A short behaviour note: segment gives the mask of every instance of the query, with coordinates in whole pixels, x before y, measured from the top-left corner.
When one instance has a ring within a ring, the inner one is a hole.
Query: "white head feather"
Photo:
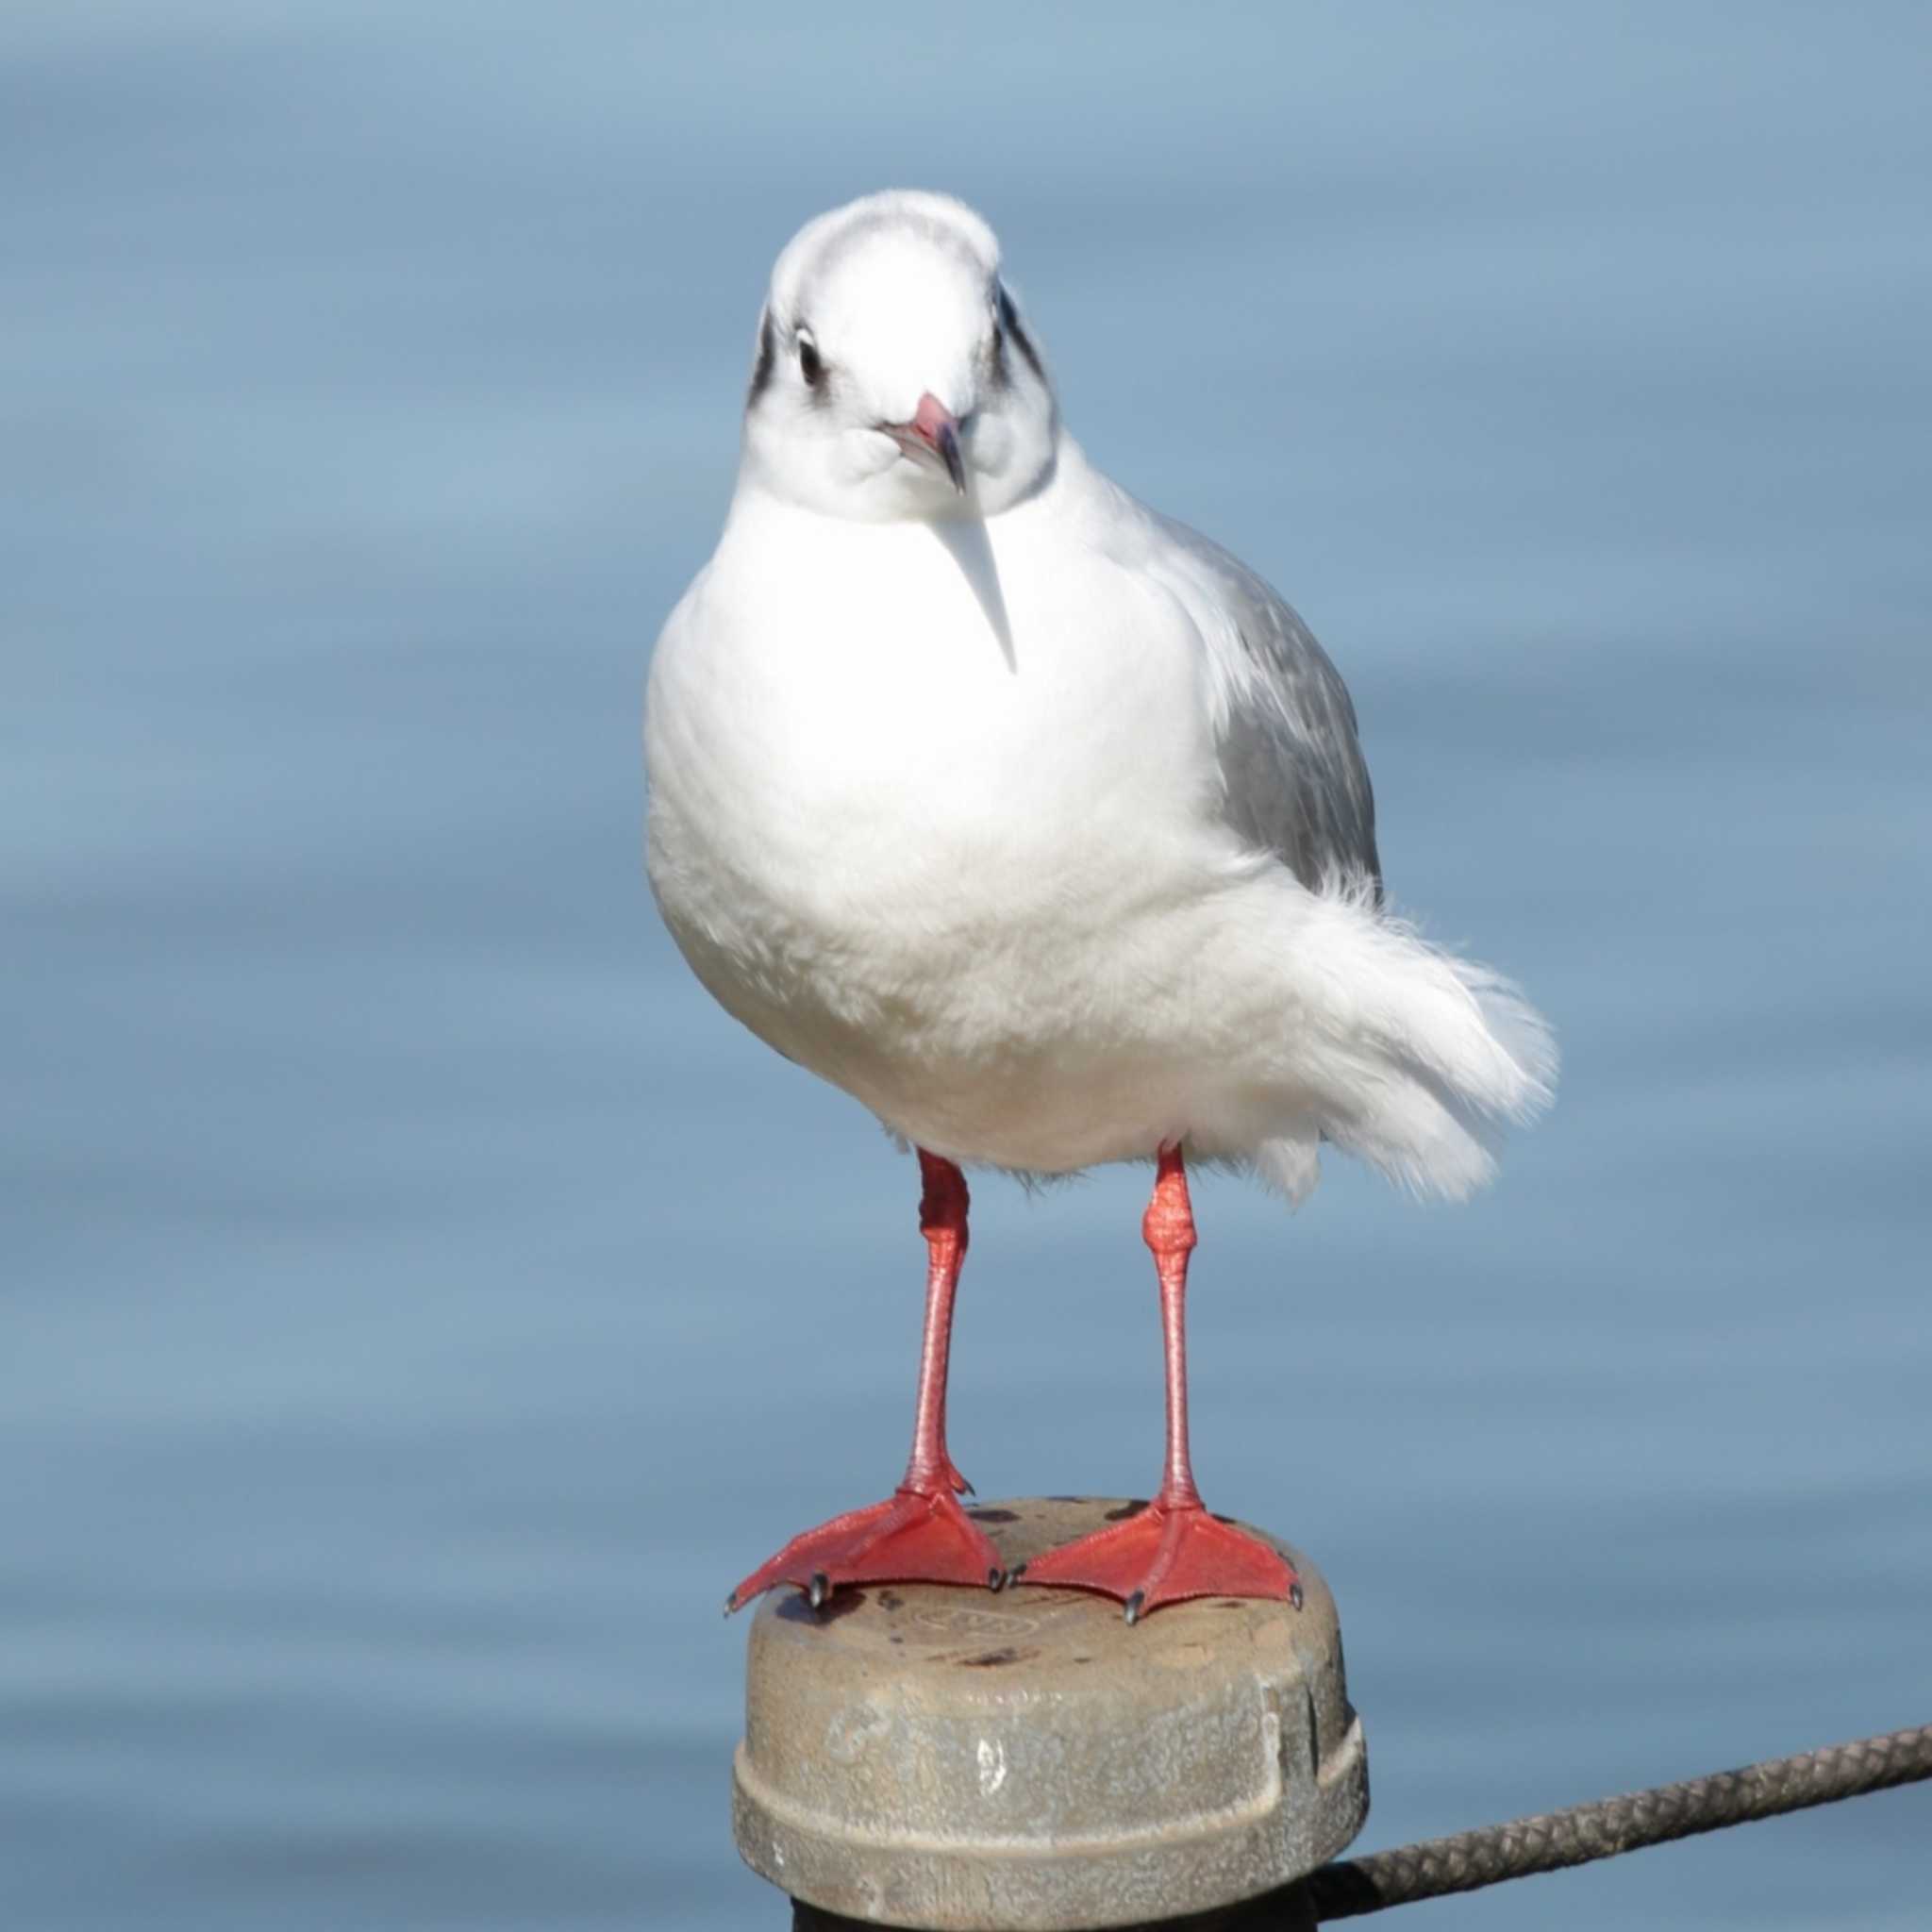
[[[993,514],[1028,495],[1052,473],[1058,433],[1057,407],[1044,367],[1000,277],[998,242],[987,224],[964,204],[940,194],[899,191],[867,196],[808,222],[778,257],[762,317],[744,426],[743,461],[748,478],[787,500],[833,515],[866,521]],[[955,423],[963,480],[957,490],[943,462],[908,431],[924,405],[929,423],[941,412]]]

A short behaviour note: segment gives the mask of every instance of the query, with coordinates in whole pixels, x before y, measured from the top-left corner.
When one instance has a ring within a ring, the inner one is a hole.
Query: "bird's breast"
[[[722,550],[698,607],[658,667],[651,703],[683,774],[663,773],[654,746],[654,783],[690,781],[691,808],[734,845],[737,864],[776,875],[771,883],[813,895],[892,895],[932,890],[953,899],[1007,873],[1007,888],[1064,891],[1066,867],[1093,868],[1105,853],[1130,863],[1137,832],[1169,793],[1199,787],[1209,766],[1196,661],[1171,616],[1126,575],[1064,543],[1048,558],[1036,543],[974,524],[971,541],[950,541],[926,525],[842,525],[816,518],[808,539]]]
[[[649,704],[652,876],[671,925],[712,991],[768,1036],[809,1060],[809,1043],[789,1038],[774,1007],[838,1008],[856,1023],[958,1024],[958,1002],[1050,1001],[1057,974],[1075,1000],[1088,962],[1135,908],[1164,892],[1200,857],[1175,849],[1187,827],[1206,821],[1210,758],[1196,656],[1182,626],[1135,580],[1062,541],[1048,546],[993,525],[983,551],[961,550],[921,525],[832,526],[817,518],[809,539],[724,546],[660,645]]]

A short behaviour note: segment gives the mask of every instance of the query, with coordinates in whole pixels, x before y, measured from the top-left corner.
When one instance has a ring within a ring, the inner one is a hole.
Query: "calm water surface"
[[[1217,1507],[1273,1522],[1319,1557],[1343,1604],[1383,1844],[1932,1716],[1932,993],[1927,992],[1932,331],[1923,9],[1419,8],[967,12],[214,5],[75,9],[15,0],[0,28],[0,527],[7,1251],[0,1382],[0,1919],[33,1932],[778,1927],[780,1902],[736,1865],[724,1801],[743,1634],[716,1616],[723,1590],[791,1529],[883,1491],[902,1457],[922,1281],[911,1170],[857,1108],[739,1033],[684,974],[641,884],[636,717],[651,637],[720,523],[763,275],[801,218],[889,181],[954,188],[997,222],[1089,450],[1129,486],[1233,544],[1298,602],[1351,677],[1378,787],[1391,891],[1436,931],[1522,975],[1564,1039],[1562,1102],[1473,1208],[1425,1211],[1340,1170],[1299,1218],[1231,1182],[1204,1187],[1194,1328],[1198,1466]],[[958,1341],[954,1448],[984,1493],[1143,1488],[1158,1471],[1159,1355],[1135,1172],[1026,1197],[985,1182]],[[1427,1910],[1435,1927],[1920,1926],[1932,1814],[1923,1790]]]

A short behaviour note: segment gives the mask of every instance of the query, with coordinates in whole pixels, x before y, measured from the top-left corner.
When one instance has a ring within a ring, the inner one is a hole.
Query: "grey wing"
[[[1382,898],[1373,790],[1359,744],[1354,706],[1339,672],[1298,615],[1265,582],[1228,553],[1182,525],[1161,518],[1167,535],[1187,553],[1188,573],[1206,593],[1193,612],[1208,650],[1213,717],[1228,823],[1245,839],[1276,854],[1311,891],[1330,878],[1366,878]]]

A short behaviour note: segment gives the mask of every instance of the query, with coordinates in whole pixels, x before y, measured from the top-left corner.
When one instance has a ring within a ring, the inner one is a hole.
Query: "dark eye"
[[[801,329],[797,332],[796,343],[802,377],[809,388],[818,389],[824,377],[824,365],[814,341],[808,331]]]

